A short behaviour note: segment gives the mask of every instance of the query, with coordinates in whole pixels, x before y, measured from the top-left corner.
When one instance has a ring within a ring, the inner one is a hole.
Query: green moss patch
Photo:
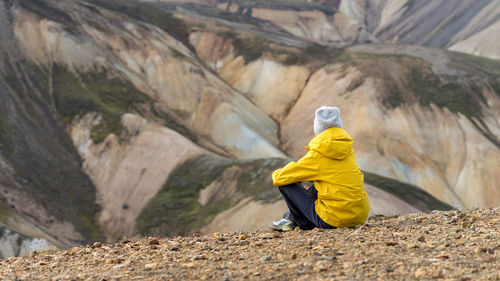
[[[490,84],[492,89],[499,98],[500,96],[500,79],[499,79],[495,81],[491,81]]]
[[[433,210],[449,210],[453,209],[452,206],[437,199],[419,187],[413,185],[400,182],[396,180],[371,173],[364,172],[364,176],[365,182],[383,190],[395,196],[424,212],[429,212]]]
[[[449,68],[453,67],[453,74],[445,75],[439,75],[433,72],[431,63],[419,58],[404,55],[378,54],[355,52],[347,52],[338,58],[337,62],[356,67],[367,77],[372,77],[384,82],[378,85],[383,94],[381,101],[386,108],[392,109],[400,106],[418,103],[423,107],[428,107],[432,104],[456,114],[461,114],[468,118],[479,131],[496,146],[500,148],[500,142],[494,134],[487,127],[483,119],[483,109],[488,107],[483,91],[488,90],[494,91],[496,95],[500,97],[500,80],[497,75],[500,71],[500,62],[468,55],[449,52]]]
[[[199,191],[206,187],[213,181],[221,176],[225,169],[232,165],[234,161],[227,159],[205,155],[188,160],[174,170],[160,192],[148,203],[139,216],[137,221],[140,231],[144,234],[160,234],[164,235],[185,234],[193,229],[207,224],[214,214],[220,211],[221,206],[217,204],[208,204],[202,207],[197,201],[199,195]]]
[[[151,99],[139,91],[132,85],[117,78],[110,78],[106,71],[83,73],[77,75],[68,71],[64,68],[60,66],[54,66],[53,73],[53,84],[55,103],[56,108],[63,121],[69,122],[77,115],[92,112],[96,112],[101,113],[103,118],[101,123],[92,128],[91,136],[95,144],[103,141],[108,134],[112,133],[118,136],[122,134],[121,116],[125,113],[134,109],[134,106],[139,104],[149,102]]]
[[[418,58],[400,55],[392,55],[361,53],[348,53],[340,62],[351,64],[356,66],[368,76],[383,80],[385,94],[382,103],[389,108],[394,108],[406,104],[411,104],[416,102],[425,107],[434,104],[442,108],[446,108],[454,113],[460,113],[469,118],[482,118],[481,109],[485,101],[481,88],[484,81],[489,81],[493,84],[496,79],[491,73],[483,72],[475,72],[468,77],[440,76],[434,73],[430,63]],[[477,66],[481,69],[493,69],[493,65]],[[483,81],[477,80],[479,74]]]
[[[467,73],[471,73],[471,76],[481,75],[496,76],[496,77],[500,76],[500,60],[491,59],[484,57],[467,54],[463,53],[453,52],[448,52],[448,57],[452,65],[458,69],[466,71]]]
[[[76,27],[77,25],[70,16],[66,13],[54,7],[54,5],[47,4],[46,1],[40,0],[24,0],[15,2],[21,7],[26,10],[35,14],[42,18],[45,18],[53,21],[62,23],[69,27]]]
[[[246,63],[259,59],[266,50],[269,50],[269,46],[266,40],[260,37],[256,37],[248,39],[243,39],[238,37],[233,40],[233,44],[237,56],[243,56]]]
[[[11,158],[9,157],[13,154],[15,149],[15,145],[13,133],[11,126],[10,126],[8,117],[1,107],[0,105],[0,152],[7,158]]]
[[[186,46],[191,47],[188,37],[189,35],[189,29],[186,23],[181,19],[177,18],[171,13],[163,9],[155,3],[133,1],[127,0],[108,0],[104,1],[96,0],[90,0],[89,2],[106,9],[120,13],[128,17],[136,20],[140,22],[148,23],[156,26],[168,33],[181,42]]]
[[[272,158],[268,159],[244,160],[237,163],[241,170],[237,179],[237,189],[248,197],[252,197],[255,201],[261,201],[267,203],[274,201],[279,194],[279,190],[273,186],[271,174],[275,170],[284,166],[289,160],[277,158]]]
[[[338,61],[343,57],[344,52],[343,48],[328,47],[317,44],[311,44],[303,49],[291,50],[275,44],[273,45],[271,42],[264,38],[259,36],[250,36],[244,37],[233,31],[228,31],[218,34],[231,40],[236,56],[241,56],[244,58],[245,64],[247,64],[258,59],[266,53],[272,54],[274,59],[281,62],[286,65],[302,65],[312,63],[321,65],[324,65]]]
[[[258,59],[266,52],[272,51],[268,41],[263,38],[258,36],[254,37],[245,38],[241,37],[235,32],[231,31],[225,32],[220,34],[232,40],[232,42],[236,56],[243,56],[246,65],[247,64]]]
[[[221,177],[226,169],[236,166],[239,170],[235,177],[237,191],[246,197],[251,197],[256,200],[268,202],[276,199],[279,194],[279,190],[272,186],[271,172],[284,165],[287,160],[279,159],[251,160],[243,161],[207,155],[203,155],[186,161],[176,168],[172,173],[162,189],[147,205],[138,217],[138,226],[142,234],[169,235],[187,234],[208,224],[216,215],[237,203],[226,197],[217,200],[213,200],[205,205],[198,204],[199,192],[213,182]]]
[[[198,143],[198,136],[190,130],[185,126],[181,124],[168,113],[164,111],[162,107],[155,104],[151,104],[150,108],[150,112],[159,119],[159,121],[162,125],[171,129],[177,132],[190,140],[194,143]]]
[[[339,62],[345,59],[344,48],[330,47],[317,44],[311,44],[303,49],[299,49],[298,52],[284,52],[287,56],[285,60],[284,59],[284,64],[289,65],[301,65],[310,64],[314,65],[313,69],[317,69],[328,64]]]
[[[6,222],[7,220],[13,213],[12,209],[5,203],[4,202],[0,200],[0,222]]]
[[[434,104],[442,108],[447,108],[454,113],[461,113],[468,117],[481,117],[481,103],[484,99],[481,91],[479,91],[477,85],[471,81],[470,84],[464,84],[453,81],[442,82],[440,78],[432,72],[429,65],[424,65],[422,68],[417,65],[411,65],[409,68],[410,72],[407,82],[407,89],[418,95],[418,99],[421,105],[426,106]]]

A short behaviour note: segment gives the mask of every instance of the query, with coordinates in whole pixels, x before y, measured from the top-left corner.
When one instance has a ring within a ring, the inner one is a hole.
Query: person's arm
[[[274,186],[282,186],[298,182],[313,181],[319,173],[319,169],[318,160],[315,156],[315,152],[309,151],[306,155],[296,162],[292,161],[282,168],[277,170],[273,172],[272,177]]]

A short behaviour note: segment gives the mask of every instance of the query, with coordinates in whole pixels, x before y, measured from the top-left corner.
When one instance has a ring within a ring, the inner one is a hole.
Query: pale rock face
[[[35,223],[23,219],[23,222],[15,221],[10,221],[7,226],[0,222],[0,258],[4,259],[12,257],[26,255],[33,251],[52,249],[58,248],[56,246],[64,248],[74,244],[74,242],[70,243],[60,240],[65,240],[65,237],[60,237],[61,233],[50,229],[42,228]],[[61,234],[66,236],[66,232]],[[33,238],[35,237],[44,237],[42,238]],[[19,217],[14,219],[18,220]]]
[[[272,203],[264,203],[255,201],[250,198],[246,198],[233,207],[217,215],[210,224],[204,227],[201,232],[205,234],[216,232],[234,232],[239,230],[244,231],[253,231],[267,228],[272,221],[280,219],[286,209],[286,205],[283,200],[279,200]]]
[[[154,32],[140,31],[140,27],[130,23],[124,25],[121,21],[119,27],[129,30],[119,35],[103,33],[88,26],[83,26],[88,36],[84,41],[68,35],[57,24],[44,21],[38,21],[27,14],[17,13],[16,36],[30,59],[47,67],[54,63],[60,63],[78,71],[84,71],[98,67],[104,67],[131,81],[136,87],[159,102],[162,109],[172,114],[176,121],[200,135],[206,136],[218,146],[240,158],[284,157],[284,154],[274,147],[278,144],[277,135],[277,124],[262,111],[221,80],[202,65],[196,63],[190,51],[170,36],[158,30]],[[218,125],[226,125],[228,122],[249,132],[245,136],[251,136],[251,140],[242,140],[242,135],[226,134],[223,139],[218,132],[225,130]],[[255,145],[256,149],[250,149],[244,145],[250,143]],[[45,28],[48,24],[58,28]],[[218,113],[212,116],[212,112]]]
[[[24,236],[18,233],[14,232],[7,228],[0,225],[0,258],[5,259],[17,256],[29,245],[32,239]]]
[[[190,41],[195,48],[197,55],[219,74],[224,81],[239,91],[267,114],[276,120],[280,120],[303,90],[306,81],[311,72],[305,67],[295,65],[291,66],[287,66],[269,59],[263,58],[245,64],[243,57],[235,57],[232,46],[231,41],[213,32],[193,32],[190,36]]]
[[[229,104],[221,104],[213,113],[209,121],[216,126],[223,129],[215,131],[213,137],[215,142],[222,145],[226,151],[240,159],[252,159],[274,157],[284,158],[287,156],[284,154],[275,147],[276,144],[267,142],[262,140],[260,135],[252,128],[246,125],[243,118],[255,118],[252,116],[242,116],[234,113]]]
[[[286,66],[268,59],[261,59],[245,64],[242,57],[238,57],[220,70],[220,77],[239,91],[251,100],[267,114],[278,120],[280,120],[302,91],[310,72],[307,68],[300,66]]]
[[[65,32],[64,28],[61,24],[44,19],[40,20],[36,19],[29,15],[19,11],[14,18],[14,32],[16,39],[20,42],[24,52],[30,60],[40,65],[49,65],[53,63],[59,63],[64,65],[71,70],[80,69],[89,70],[93,68],[93,65],[103,61],[105,54],[88,40],[79,40],[73,36]]]
[[[475,131],[475,129],[465,117],[460,116],[459,120],[460,126],[464,130],[461,144],[467,153],[463,158],[463,167],[454,171],[455,193],[463,199],[465,207],[470,208],[490,208],[499,206],[500,190],[498,184],[500,181],[500,175],[497,168],[500,167],[499,148],[485,142],[483,137]],[[498,128],[493,132],[498,136],[500,132]],[[450,173],[447,173],[448,178]]]
[[[53,245],[52,245],[47,241],[43,239],[37,238],[35,238],[30,240],[26,241],[28,243],[23,243],[21,246],[20,254],[21,256],[25,256],[34,251],[40,251],[52,249],[58,249]]]
[[[281,133],[284,150],[294,157],[300,157],[306,152],[302,148],[314,135],[312,127],[315,109],[322,105],[337,106],[341,109],[341,114],[345,128],[355,141],[354,149],[361,168],[368,171],[418,185],[437,198],[454,206],[470,208],[478,206],[491,207],[499,204],[499,190],[496,184],[500,179],[497,170],[499,159],[498,148],[480,134],[470,121],[465,118],[433,106],[424,109],[417,105],[400,107],[393,110],[384,109],[377,100],[380,96],[376,84],[380,82],[368,77],[361,85],[351,92],[347,90],[351,82],[361,78],[355,67],[342,70],[340,65],[329,65],[313,74],[303,93],[287,117],[283,120]],[[498,116],[491,110],[485,110],[486,121],[493,134],[499,135]],[[498,103],[498,99],[490,97],[494,104]]]
[[[145,76],[140,77],[142,73],[134,73],[128,78],[141,77],[136,85],[144,84],[140,88],[164,105],[164,109],[168,112],[174,112],[179,122],[199,134],[209,136],[211,140],[233,155],[241,158],[263,157],[268,156],[256,153],[264,148],[265,152],[280,158],[284,155],[272,146],[277,143],[276,133],[277,129],[276,123],[262,112],[259,108],[249,102],[238,93],[201,65],[194,64],[191,60],[180,58],[175,58],[169,53],[172,46],[166,43],[163,45],[158,42],[150,44],[143,42],[143,48],[132,50],[124,50],[128,55],[140,65],[145,65]],[[252,142],[262,149],[252,150],[242,145],[240,135],[231,134],[221,138],[219,132],[225,130],[218,125],[237,122],[238,127],[246,128],[252,132],[253,137]],[[145,53],[140,50],[149,50],[151,45],[157,47]],[[230,115],[233,120],[227,120]],[[222,112],[226,114],[217,114]]]
[[[233,48],[231,40],[212,32],[198,31],[194,31],[190,33],[189,39],[191,44],[195,49],[197,56],[203,60],[211,69],[217,72],[226,64],[234,59],[232,55]]]
[[[405,215],[413,213],[418,213],[422,211],[414,207],[408,203],[400,199],[395,196],[369,184],[365,184],[364,188],[367,193],[369,199],[370,205],[370,211],[369,216],[378,215],[390,216],[395,215]]]
[[[71,131],[71,136],[81,155],[85,160],[83,166],[86,173],[90,176],[97,188],[98,200],[102,207],[99,217],[99,222],[109,241],[113,241],[123,236],[134,234],[136,228],[135,221],[140,212],[149,201],[162,187],[171,171],[180,163],[186,159],[195,155],[206,152],[181,135],[171,130],[148,121],[136,115],[130,114],[125,114],[122,119],[122,123],[130,135],[127,141],[120,142],[116,135],[109,135],[102,144],[94,144],[90,138],[90,129],[99,122],[99,115],[90,113],[79,120],[75,121]]]
[[[355,0],[351,1],[341,1],[339,8],[339,11],[345,15],[346,16],[354,20],[359,23],[363,23],[365,18],[365,1],[363,0]]]
[[[488,57],[494,59],[500,59],[500,44],[499,40],[491,40],[492,36],[495,36],[500,33],[500,21],[494,24],[479,32],[464,40],[452,45],[448,48],[449,50],[467,53],[479,56],[483,56]]]
[[[384,1],[374,5],[378,6],[375,11],[365,14],[366,18],[380,9],[381,13],[379,22],[373,33],[383,41],[404,44],[416,44],[443,48],[493,58],[498,58],[498,40],[491,40],[498,32],[498,17],[500,13],[500,3],[496,1],[463,1],[451,3],[439,1],[427,1],[411,2],[407,0],[397,0],[393,1]],[[346,3],[352,1],[342,1]],[[370,5],[375,4],[370,1]],[[350,6],[355,4],[345,4]]]
[[[342,40],[349,42],[370,40],[376,42],[379,40],[370,34],[366,33],[364,25],[361,24],[357,21],[341,13],[336,13],[334,16],[335,25],[339,31],[342,36]]]
[[[256,8],[252,9],[252,16],[258,18],[272,21],[277,25],[287,31],[297,36],[314,40],[328,42],[339,42],[343,41],[342,36],[336,28],[332,20],[327,17],[322,11],[297,11],[275,10]]]
[[[494,25],[498,25],[498,21],[497,19],[500,12],[500,2],[496,1],[492,1],[478,12],[458,33],[454,35],[451,41],[452,44],[456,44],[469,38],[474,36],[479,33],[483,33],[484,30],[488,29],[489,26]],[[490,41],[496,41],[494,40],[490,40],[491,38],[486,37],[484,38],[476,38],[481,40],[474,43],[478,44],[480,42],[484,43],[488,43]]]
[[[448,112],[442,112],[434,107],[435,112],[422,109],[418,107],[403,110],[399,109],[389,112],[381,112],[374,107],[367,116],[357,116],[371,121],[359,128],[351,134],[358,143],[358,161],[361,167],[365,170],[383,175],[388,175],[399,180],[416,184],[437,198],[456,207],[464,207],[464,200],[453,191],[454,184],[446,179],[443,174],[457,172],[454,168],[461,169],[461,155],[463,158],[463,145],[448,145],[443,139],[455,139],[460,138],[460,130],[454,131],[449,128],[457,126],[454,115]],[[429,122],[435,118],[441,122]]]
[[[264,8],[252,8],[251,16],[255,18],[271,21],[279,27],[294,35],[311,41],[331,43],[338,43],[369,40],[375,42],[379,42],[372,34],[366,31],[365,20],[366,14],[364,1],[341,1],[340,11],[331,16],[327,15],[323,12],[318,10],[303,10],[299,11],[293,10],[284,10]],[[225,2],[217,5],[218,8],[233,13],[237,13],[239,5],[235,4],[228,6]]]
[[[391,1],[387,1],[386,5],[383,7],[379,24],[379,30],[386,28],[388,25],[397,19],[401,17],[406,10],[407,4],[408,1],[398,1],[395,0]],[[347,1],[342,1],[345,2],[349,2]]]
[[[239,6],[237,4],[229,3],[229,0],[228,3],[217,3],[217,5],[216,5],[218,9],[224,10],[228,11],[232,13],[236,13],[238,10]]]

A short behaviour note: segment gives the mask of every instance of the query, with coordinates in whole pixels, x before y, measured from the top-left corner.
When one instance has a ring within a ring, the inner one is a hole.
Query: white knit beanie
[[[340,117],[340,110],[336,107],[332,107],[322,106],[316,110],[315,115],[314,124],[314,128],[315,136],[326,130],[330,128],[335,127],[342,128],[342,121]]]

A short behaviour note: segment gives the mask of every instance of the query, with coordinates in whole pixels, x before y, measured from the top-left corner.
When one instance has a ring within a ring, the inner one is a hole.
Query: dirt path
[[[30,280],[34,279],[53,280],[286,280],[426,280],[434,279],[449,280],[500,280],[500,207],[493,210],[477,210],[438,212],[431,214],[415,214],[398,217],[373,217],[361,227],[330,230],[295,231],[284,233],[262,231],[249,233],[215,234],[208,236],[197,236],[160,239],[155,238],[127,239],[113,245],[96,244],[92,246],[71,249],[54,253],[35,253],[28,257],[14,258],[0,261],[0,280]]]

